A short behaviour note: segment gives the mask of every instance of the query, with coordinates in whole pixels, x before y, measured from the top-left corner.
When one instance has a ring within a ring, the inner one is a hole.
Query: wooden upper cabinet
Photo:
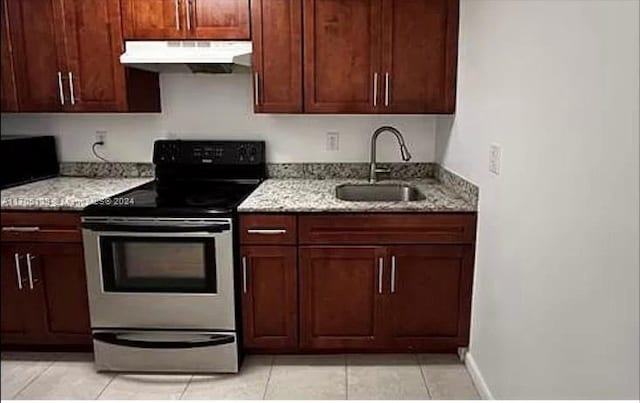
[[[455,109],[458,25],[458,0],[304,0],[304,38],[305,112],[342,113],[452,113]]]
[[[10,37],[7,8],[7,0],[1,0],[1,36],[0,40],[1,46],[1,92],[0,90],[1,111],[6,112],[10,112],[17,111],[18,105],[15,79],[15,75],[12,46]]]
[[[158,74],[124,67],[118,60],[123,47],[119,0],[4,0],[8,4],[9,46],[12,51],[17,99],[17,111],[23,112],[160,112],[160,94]],[[3,111],[5,102],[5,46],[3,37]]]
[[[347,1],[329,0],[304,0],[304,70],[305,111],[320,113],[374,113],[379,110],[380,88],[380,27],[381,0],[351,0]]]
[[[302,247],[299,252],[300,296],[300,336],[302,348],[333,349],[363,349],[379,347],[384,335],[382,319],[384,260],[385,247]]]
[[[119,56],[122,50],[122,34],[118,0],[63,0],[63,14],[65,18],[65,36],[67,76],[65,82],[68,87],[68,107],[73,110],[82,111],[125,111],[127,107],[124,66],[119,63]]]
[[[254,112],[279,113],[299,113],[303,111],[302,70],[302,0],[252,0],[251,5],[252,37],[253,41],[254,107]]]
[[[382,80],[383,112],[396,113],[452,113],[455,109],[455,93],[457,57],[458,11],[458,0],[383,0]]]
[[[124,35],[126,39],[179,39],[185,37],[186,25],[183,21],[182,6],[182,0],[122,0],[121,2],[123,17]]]
[[[213,39],[246,40],[250,39],[249,6],[249,0],[186,0],[187,26],[190,30],[187,34],[188,37],[196,39]]]
[[[392,346],[413,349],[421,349],[428,347],[442,348],[454,345],[466,345],[468,337],[473,261],[472,246],[434,245],[421,245],[419,246],[398,246],[389,248],[390,263],[389,278],[389,291],[385,306],[386,327]]]
[[[250,38],[249,7],[249,0],[122,0],[124,23],[125,39],[163,40],[182,39],[241,40]]]
[[[63,26],[59,3],[53,0],[8,0],[8,19],[13,53],[18,104],[18,110],[28,112],[50,112],[63,110],[64,99],[64,50],[62,34],[58,28]]]

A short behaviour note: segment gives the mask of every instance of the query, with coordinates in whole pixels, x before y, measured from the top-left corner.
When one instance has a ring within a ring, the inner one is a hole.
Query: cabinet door
[[[1,317],[1,330],[3,339],[8,335],[19,335],[25,333],[25,327],[22,312],[24,296],[23,288],[27,286],[26,282],[22,281],[22,272],[20,272],[16,263],[17,251],[13,248],[3,244],[1,247],[1,264],[0,269],[1,277],[1,281],[0,285],[1,289]]]
[[[252,0],[252,22],[254,89],[254,112],[281,113],[301,113],[303,108],[302,77],[302,13],[301,0]]]
[[[184,0],[121,0],[123,19],[124,35],[126,39],[154,39],[158,40],[169,39],[179,39],[185,37],[186,33],[186,25],[182,15],[184,12]]]
[[[455,108],[455,98],[457,54],[458,12],[458,0],[383,0],[383,38],[382,101],[384,112],[395,113],[453,113]]]
[[[1,48],[1,89],[0,93],[1,107],[0,111],[7,112],[12,112],[17,111],[18,106],[17,101],[17,97],[15,81],[15,72],[13,62],[13,54],[9,29],[9,20],[7,10],[7,0],[1,0],[1,36],[0,40]]]
[[[44,297],[44,292],[33,257],[30,253],[30,244],[2,244],[2,265],[0,270],[2,274],[2,303],[2,344],[35,344],[46,342],[47,338],[46,319],[46,310],[43,303]]]
[[[292,349],[297,347],[298,334],[297,321],[297,281],[296,246],[244,246],[241,251],[243,267],[243,304],[244,340],[246,348],[269,349]]]
[[[249,0],[185,0],[186,12],[186,28],[189,30],[187,34],[189,38],[198,39],[233,39],[237,40],[246,39],[250,39],[249,10]]]
[[[301,347],[306,348],[331,349],[366,349],[380,346],[382,331],[381,323],[383,294],[384,248],[374,247],[301,247],[300,252],[300,293],[301,305],[300,309]]]
[[[436,348],[452,348],[466,344],[468,340],[469,317],[471,294],[473,255],[471,246],[435,246],[399,246],[389,248],[390,264],[390,280],[389,295],[386,301],[386,327],[392,346],[411,349]]]
[[[83,256],[83,250],[81,244],[33,244],[29,248],[33,257],[33,264],[37,273],[37,281],[42,281],[46,290],[45,299],[48,332],[56,337],[73,336],[90,336],[90,325],[86,281]]]
[[[12,42],[19,110],[27,112],[44,112],[59,111],[67,100],[62,82],[64,67],[63,41],[60,29],[63,25],[58,2],[53,0],[8,0],[8,13],[10,24],[10,33]]]
[[[304,43],[305,111],[327,113],[373,113],[380,109],[380,44],[381,0],[304,0]]]
[[[119,0],[62,0],[65,23],[65,40],[67,59],[67,82],[70,102],[69,109],[76,111],[126,111],[126,95],[124,67],[119,61],[119,56],[122,50],[122,38]]]

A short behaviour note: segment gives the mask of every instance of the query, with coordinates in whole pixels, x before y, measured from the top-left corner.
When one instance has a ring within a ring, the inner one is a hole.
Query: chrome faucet
[[[389,173],[391,169],[382,169],[376,167],[376,145],[378,136],[384,132],[389,132],[395,135],[400,147],[400,150],[403,161],[407,162],[411,159],[411,155],[406,145],[402,135],[396,128],[389,126],[383,126],[374,131],[371,140],[370,172],[369,182],[373,184],[377,181],[377,173]]]

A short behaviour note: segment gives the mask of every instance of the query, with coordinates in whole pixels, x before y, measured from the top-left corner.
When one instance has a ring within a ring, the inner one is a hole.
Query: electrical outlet
[[[106,143],[107,131],[105,130],[96,130],[95,141],[97,143],[102,143],[103,147]]]
[[[502,151],[500,145],[495,143],[490,145],[489,171],[496,175],[500,175],[501,165],[501,155]]]
[[[334,152],[339,150],[339,132],[329,132],[327,133],[326,142],[326,150]]]

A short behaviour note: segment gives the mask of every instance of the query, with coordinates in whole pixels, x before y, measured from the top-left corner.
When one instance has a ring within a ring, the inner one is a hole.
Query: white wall
[[[638,398],[639,356],[639,78],[639,6],[636,0],[462,0],[459,75],[457,113],[454,120],[442,118],[438,123],[438,158],[445,166],[477,183],[480,188],[480,207],[470,354],[491,393],[497,398]],[[501,175],[488,173],[489,144],[498,142],[503,148]]]
[[[392,124],[404,133],[415,162],[433,162],[435,157],[435,117],[421,116],[365,116],[259,115],[253,113],[250,74],[217,75],[161,74],[162,114],[110,114],[106,115],[56,114],[2,114],[2,134],[55,134],[59,137],[60,158],[64,161],[94,161],[90,148],[98,130],[107,130],[107,144],[103,154],[113,161],[150,161],[153,140],[166,137],[225,139],[263,139],[267,141],[268,159],[272,162],[350,162],[369,161],[369,136],[379,125]],[[398,148],[393,137],[380,138],[379,156],[381,161],[401,161]],[[327,131],[338,131],[340,135],[340,149],[336,152],[326,152],[326,135]]]

